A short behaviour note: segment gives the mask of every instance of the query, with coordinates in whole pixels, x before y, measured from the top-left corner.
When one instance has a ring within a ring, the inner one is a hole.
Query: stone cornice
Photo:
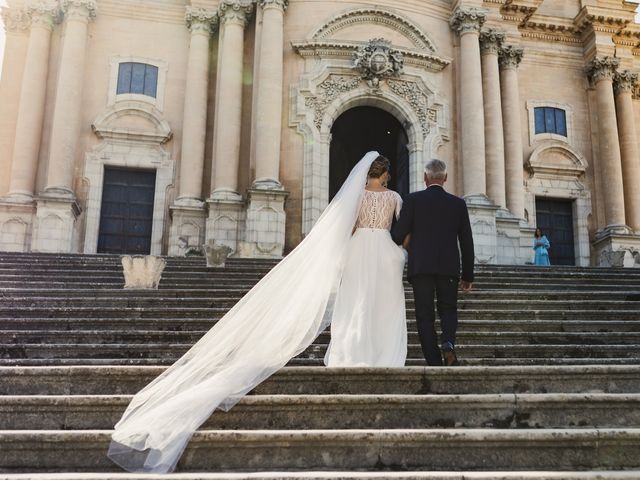
[[[621,9],[616,9],[594,6],[584,6],[574,20],[574,24],[579,31],[585,31],[590,29],[596,32],[600,32],[614,34],[619,32],[634,21],[634,12]]]
[[[96,0],[61,0],[60,5],[63,10],[65,19],[86,20],[94,20],[97,14]]]
[[[624,29],[613,36],[613,40],[616,45],[627,47],[635,48],[640,45],[640,24],[636,24],[635,22],[626,26]]]
[[[257,3],[262,9],[275,8],[285,11],[288,8],[289,0],[257,0]]]
[[[250,18],[253,11],[253,3],[242,0],[224,0],[219,4],[218,11],[218,15],[220,24],[231,23],[238,23],[244,26],[248,24]]]
[[[518,67],[522,60],[523,55],[524,51],[523,47],[515,45],[504,45],[500,48],[499,55],[499,64],[502,69],[514,69]]]
[[[499,30],[485,27],[481,29],[480,38],[480,45],[482,53],[489,54],[493,54],[497,55],[499,51],[505,40],[505,33]]]
[[[0,15],[3,21],[5,31],[9,33],[25,32],[28,31],[30,24],[30,17],[26,10],[14,8],[2,7],[0,10]]]
[[[295,52],[304,57],[312,57],[335,58],[352,59],[354,52],[365,44],[361,42],[321,41],[308,41],[306,42],[292,42],[292,46]],[[399,47],[394,48],[403,54],[405,66],[413,66],[419,68],[425,68],[431,71],[437,72],[441,71],[451,63],[451,59],[424,52],[420,52]]]
[[[218,23],[218,15],[217,11],[207,9],[198,7],[193,7],[187,6],[185,16],[185,21],[188,27],[191,32],[201,32],[210,34],[214,30]]]
[[[592,60],[587,67],[587,75],[592,82],[596,83],[603,80],[613,80],[620,62],[617,58],[605,56],[606,57],[597,57]]]
[[[616,94],[623,93],[634,93],[638,86],[638,74],[634,72],[627,70],[616,72],[614,79],[614,90]]]
[[[486,20],[487,10],[469,7],[458,7],[453,14],[450,20],[450,27],[460,35],[468,33],[479,33],[481,28]]]

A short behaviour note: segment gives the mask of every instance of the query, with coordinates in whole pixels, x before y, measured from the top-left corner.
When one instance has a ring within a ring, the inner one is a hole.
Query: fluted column
[[[202,205],[202,181],[204,165],[209,67],[209,57],[210,41],[212,30],[217,21],[217,13],[200,8],[187,7],[186,22],[191,33],[190,38],[184,105],[182,148],[178,197],[176,203],[184,205]]]
[[[500,78],[504,131],[506,205],[508,210],[517,217],[524,218],[524,190],[523,167],[523,151],[521,117],[521,107],[518,76],[517,68],[521,61],[523,54],[523,48],[516,46],[510,45],[501,47],[499,59],[500,67]]]
[[[506,207],[504,137],[500,85],[500,77],[498,61],[498,54],[505,37],[504,33],[491,29],[482,29],[480,36],[481,55],[482,65],[482,80],[484,103],[486,170],[487,195],[494,204],[501,207]]]
[[[640,235],[640,158],[636,134],[636,127],[632,94],[638,83],[638,74],[627,71],[617,73],[614,79],[614,86],[620,147],[621,149],[622,171],[626,223],[631,229]]]
[[[96,16],[96,6],[94,0],[62,0],[61,5],[63,9],[65,18],[65,27],[56,92],[55,106],[51,131],[51,142],[47,179],[46,193],[73,197],[73,179],[76,148],[80,130],[81,109],[87,38],[88,22]]]
[[[254,187],[266,189],[282,189],[279,179],[280,153],[282,126],[283,68],[283,60],[284,42],[283,38],[284,14],[288,4],[288,0],[259,0],[259,4],[263,11],[262,20],[262,28],[260,40],[259,62],[255,118],[257,127],[255,133],[256,169]]]
[[[33,200],[39,153],[42,137],[42,129],[44,116],[51,37],[55,16],[59,10],[55,2],[43,2],[27,8],[31,19],[31,24],[17,118],[10,179],[9,196],[14,201],[29,202]]]
[[[462,167],[463,181],[463,192],[465,196],[476,195],[486,195],[485,143],[482,78],[479,37],[480,30],[486,18],[486,14],[484,10],[472,8],[459,7],[454,13],[450,21],[450,27],[460,35],[460,59],[458,67],[459,85],[459,99],[458,103],[460,111]]]
[[[235,0],[224,0],[219,6],[220,35],[218,61],[218,76],[216,98],[214,135],[214,152],[213,189],[211,197],[215,199],[222,199],[241,200],[238,190],[238,174],[241,134],[242,95],[244,31],[252,11],[252,6],[250,2]]]
[[[606,230],[626,233],[622,167],[613,88],[613,79],[619,63],[618,59],[610,57],[601,57],[593,60],[589,67],[588,74],[595,85],[597,106],[599,150],[599,160],[601,165],[600,173],[603,177],[602,187],[603,187]]]

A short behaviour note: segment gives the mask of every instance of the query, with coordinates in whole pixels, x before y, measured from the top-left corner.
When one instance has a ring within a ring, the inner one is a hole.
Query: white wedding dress
[[[354,232],[348,246],[346,261],[332,316],[331,329],[331,342],[325,358],[325,364],[329,367],[404,367],[407,354],[407,331],[403,276],[405,257],[403,250],[393,242],[389,232],[394,215],[398,216],[402,202],[398,193],[391,191],[378,192],[365,190]]]
[[[390,325],[395,325],[393,337],[386,337],[392,347],[385,346],[385,357],[374,360],[400,364],[399,327],[399,312],[391,313],[391,307],[384,304],[392,291],[401,288],[400,263],[401,250],[391,244],[388,231],[352,233],[364,195],[369,167],[380,154],[370,151],[353,169],[344,184],[304,240],[260,281],[187,352],[163,373],[135,395],[114,430],[108,454],[109,458],[125,469],[134,472],[166,473],[173,470],[192,436],[216,409],[229,410],[246,394],[305,350],[329,325],[333,312],[347,312],[351,287],[363,293],[358,301],[378,297],[374,304],[390,314],[375,316],[374,323],[368,323],[367,310],[370,306],[360,305],[363,314],[353,317],[364,328],[386,328],[376,334],[376,343],[365,348],[381,348],[382,338],[390,333]],[[360,272],[363,281],[358,287],[350,278],[357,275],[353,261],[369,257],[366,271]],[[349,276],[344,278],[343,286],[351,285],[336,310],[336,299],[343,272]],[[391,275],[375,283],[377,292],[364,293],[365,281],[370,282],[377,275]],[[347,313],[336,319],[339,328],[352,333],[360,326],[349,327]],[[396,293],[393,310],[400,309],[399,301],[401,293]],[[368,267],[377,263],[383,265],[378,273]],[[336,355],[343,349],[335,344]],[[361,244],[364,252],[356,252]],[[358,355],[357,362],[366,357]]]

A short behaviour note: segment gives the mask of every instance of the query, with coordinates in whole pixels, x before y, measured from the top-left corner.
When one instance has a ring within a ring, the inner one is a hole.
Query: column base
[[[611,267],[640,268],[640,235],[631,233],[621,234],[613,231],[620,228],[610,230],[607,228],[597,233],[595,241],[593,243],[596,265],[603,267]]]
[[[53,194],[52,189],[36,198],[36,213],[31,246],[31,250],[37,252],[70,253],[78,250],[75,241],[78,237],[75,233],[76,221],[81,212],[80,208],[75,198],[69,197],[67,192],[59,192],[62,194]]]
[[[238,244],[241,238],[245,217],[244,206],[244,202],[240,196],[240,200],[225,198],[227,199],[216,198],[213,196],[206,201],[209,210],[206,222],[205,241],[204,243],[208,244],[213,241],[219,245],[225,245],[231,248],[230,256],[235,256],[238,252]]]
[[[200,201],[189,201],[185,202],[184,199],[178,199],[173,206],[170,207],[171,223],[169,238],[168,256],[175,256],[203,255],[203,248],[205,237],[206,211],[204,202]]]
[[[0,199],[0,251],[23,252],[29,251],[31,246],[33,225],[36,211],[36,206],[33,200],[29,202],[19,202],[6,196],[5,198]]]
[[[476,263],[483,264],[494,264],[498,263],[497,227],[496,224],[496,213],[499,208],[492,203],[489,198],[484,195],[469,195],[464,197],[468,208],[474,241],[475,257]]]
[[[239,247],[239,256],[246,258],[282,258],[284,250],[285,240],[286,214],[284,208],[285,201],[289,193],[280,189],[261,189],[253,188],[248,191],[248,206],[246,214],[246,224],[244,238]]]

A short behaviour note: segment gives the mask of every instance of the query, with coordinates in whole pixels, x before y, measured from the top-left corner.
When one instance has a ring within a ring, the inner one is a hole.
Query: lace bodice
[[[402,199],[398,193],[390,190],[379,192],[365,190],[355,227],[358,228],[383,229],[390,230],[392,223],[394,214],[398,217],[402,203]]]

